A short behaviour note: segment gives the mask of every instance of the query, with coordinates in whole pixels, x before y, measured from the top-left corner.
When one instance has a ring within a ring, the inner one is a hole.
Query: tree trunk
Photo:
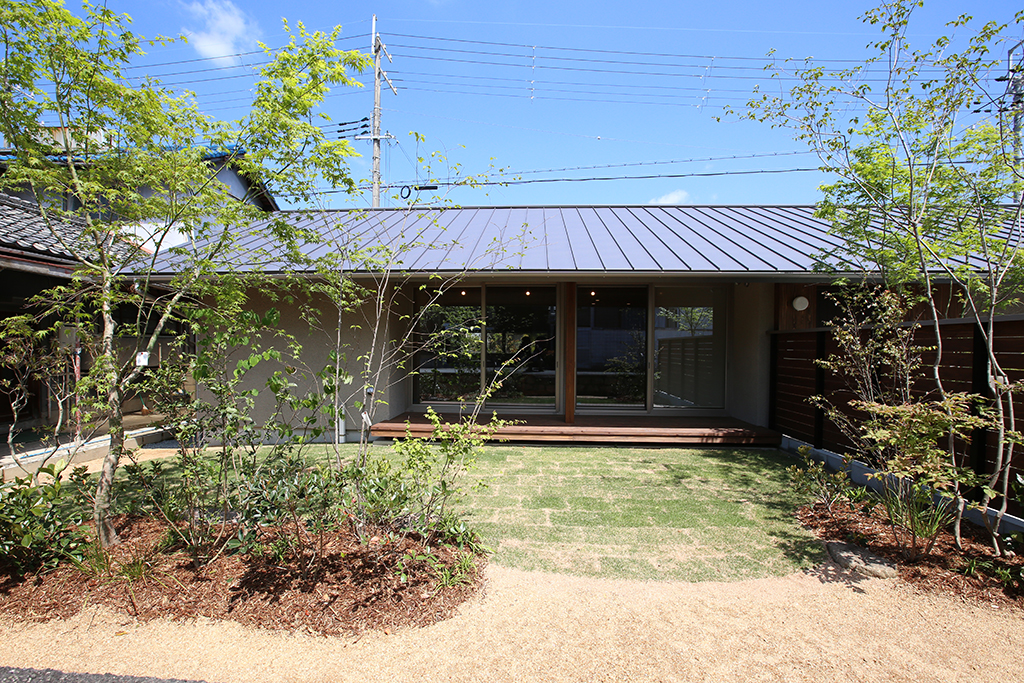
[[[112,523],[113,480],[124,446],[125,435],[123,421],[121,393],[117,387],[109,392],[109,427],[110,442],[108,452],[104,458],[96,491],[93,514],[100,546],[104,548],[117,544],[120,540]]]

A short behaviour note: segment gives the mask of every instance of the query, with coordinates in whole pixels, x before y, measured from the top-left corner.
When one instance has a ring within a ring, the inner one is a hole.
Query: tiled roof
[[[80,219],[64,217],[51,221],[52,230],[43,219],[36,204],[10,195],[0,194],[0,248],[72,263],[77,263],[75,252],[81,255],[95,255],[96,244],[84,236],[85,224]],[[137,248],[119,240],[114,248],[123,259],[137,252]]]
[[[830,224],[815,217],[813,206],[640,206],[497,207],[377,209],[275,213],[238,237],[236,264],[257,263],[267,271],[284,269],[270,226],[273,220],[284,220],[324,236],[325,242],[308,244],[303,251],[311,258],[351,248],[383,246],[394,250],[397,270],[413,273],[492,272],[637,274],[641,273],[744,274],[813,274],[816,257],[839,246],[841,240],[829,233]],[[173,273],[175,257],[167,256],[157,266],[162,270]],[[369,269],[354,260],[345,267],[356,272]]]

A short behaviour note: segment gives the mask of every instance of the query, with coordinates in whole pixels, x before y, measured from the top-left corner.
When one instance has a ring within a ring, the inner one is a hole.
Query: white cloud
[[[224,65],[237,64],[239,60],[229,55],[252,50],[261,33],[256,21],[247,15],[230,0],[199,0],[185,5],[185,10],[201,23],[202,27],[198,29],[182,28],[190,44],[200,56],[208,58],[220,58]]]
[[[649,201],[648,204],[655,205],[668,205],[685,204],[689,202],[690,196],[688,192],[682,189],[678,189],[656,198]]]

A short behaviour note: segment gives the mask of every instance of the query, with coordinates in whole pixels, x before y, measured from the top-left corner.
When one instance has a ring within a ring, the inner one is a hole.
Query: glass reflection
[[[617,288],[580,286],[578,290],[577,331],[577,404],[582,405],[606,405],[644,407],[646,394],[647,326],[647,288]]]
[[[720,287],[679,287],[675,288],[658,288],[655,293],[655,350],[654,405],[658,407],[693,407],[718,408],[724,405],[725,336],[724,332],[725,290]]]
[[[486,384],[493,389],[489,400],[497,403],[520,404],[553,405],[555,401],[556,377],[556,288],[504,287],[488,287],[486,291]]]
[[[475,401],[481,392],[481,354],[483,347],[483,323],[481,319],[481,291],[477,289],[452,289],[435,298],[434,302],[422,310],[417,330],[421,345],[415,356],[418,374],[414,375],[414,392],[419,402],[440,401]]]

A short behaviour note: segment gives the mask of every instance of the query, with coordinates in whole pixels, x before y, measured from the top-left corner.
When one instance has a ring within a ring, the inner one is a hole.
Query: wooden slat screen
[[[841,379],[816,366],[815,359],[833,354],[838,350],[829,332],[820,329],[776,332],[773,341],[773,380],[771,427],[785,434],[840,453],[847,451],[849,444],[838,428],[808,402],[808,397],[819,393],[829,397],[835,405],[843,406],[851,398]],[[973,323],[956,322],[942,325],[942,381],[947,392],[985,393],[983,368],[985,348],[980,343]],[[996,320],[994,352],[1012,382],[1024,379],[1024,320]],[[991,472],[995,461],[995,436],[989,433],[975,468]],[[935,358],[935,350],[928,350],[923,355],[925,378],[915,388],[922,396],[934,390],[930,367]],[[915,340],[926,346],[935,346],[935,336],[932,327],[920,327]],[[1014,403],[1017,431],[1024,431],[1024,396],[1019,395]],[[1019,470],[1024,470],[1024,451],[1015,456]],[[826,336],[823,342],[818,335]]]

